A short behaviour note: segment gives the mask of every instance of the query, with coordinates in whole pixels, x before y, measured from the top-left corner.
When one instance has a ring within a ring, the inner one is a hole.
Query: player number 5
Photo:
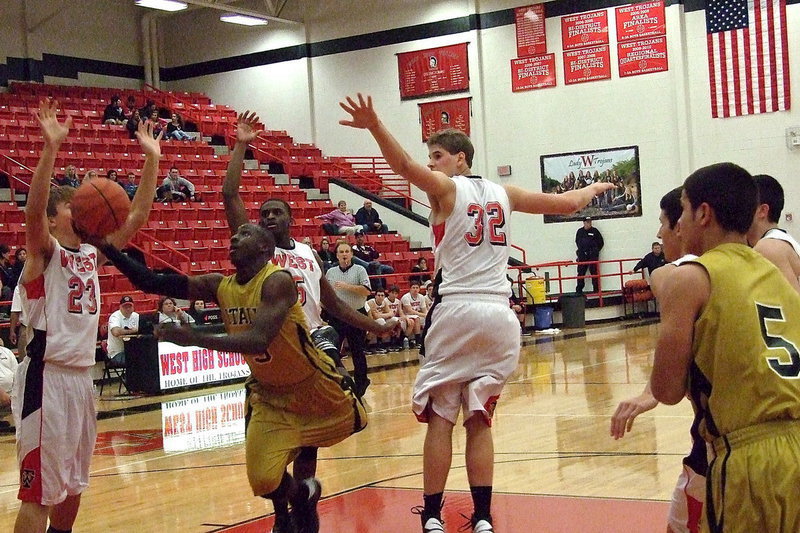
[[[768,306],[756,303],[757,312],[758,312],[762,337],[767,347],[771,349],[777,349],[784,350],[789,356],[789,362],[782,361],[780,357],[766,357],[767,361],[772,370],[784,379],[797,379],[800,375],[800,354],[795,344],[781,336],[770,335],[767,330],[767,321],[776,321],[785,322],[781,308]]]

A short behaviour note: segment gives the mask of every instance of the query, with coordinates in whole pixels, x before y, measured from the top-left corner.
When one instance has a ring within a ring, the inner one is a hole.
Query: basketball
[[[71,209],[74,226],[77,230],[86,235],[101,238],[121,228],[127,218],[131,204],[126,192],[118,183],[105,178],[94,178],[81,184],[78,188],[71,201]]]

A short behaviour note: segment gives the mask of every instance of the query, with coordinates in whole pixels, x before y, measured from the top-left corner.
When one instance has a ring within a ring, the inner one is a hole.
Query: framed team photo
[[[597,182],[610,182],[616,186],[593,200],[591,204],[579,211],[570,215],[544,215],[544,223],[579,221],[590,215],[593,219],[603,219],[641,216],[641,190],[638,146],[627,146],[558,154],[544,155],[540,157],[542,180],[542,192],[550,194],[560,194],[585,187]]]

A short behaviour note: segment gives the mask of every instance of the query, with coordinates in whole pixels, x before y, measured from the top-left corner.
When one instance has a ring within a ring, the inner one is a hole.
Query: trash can
[[[534,310],[534,328],[537,330],[544,330],[552,327],[553,308],[545,306],[536,306]]]
[[[585,297],[581,294],[574,293],[572,294],[564,294],[558,299],[561,306],[563,325],[566,328],[583,328],[585,325]]]

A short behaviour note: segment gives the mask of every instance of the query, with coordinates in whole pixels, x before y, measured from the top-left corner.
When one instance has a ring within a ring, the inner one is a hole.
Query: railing
[[[416,201],[411,196],[411,189],[408,181],[394,173],[384,158],[380,157],[362,156],[344,157],[344,159],[352,168],[356,172],[361,171],[380,176],[380,180],[384,187],[389,192],[397,196],[381,195],[388,198],[395,197],[400,197]],[[422,202],[417,202],[423,205]]]
[[[24,188],[30,189],[30,183],[16,176],[10,169],[10,165],[15,165],[28,171],[33,175],[34,170],[11,157],[5,154],[0,154],[1,157],[0,162],[4,172],[8,176],[9,190],[10,188],[11,201],[15,201],[16,195],[15,197],[16,189],[15,184],[18,183],[24,186]]]

